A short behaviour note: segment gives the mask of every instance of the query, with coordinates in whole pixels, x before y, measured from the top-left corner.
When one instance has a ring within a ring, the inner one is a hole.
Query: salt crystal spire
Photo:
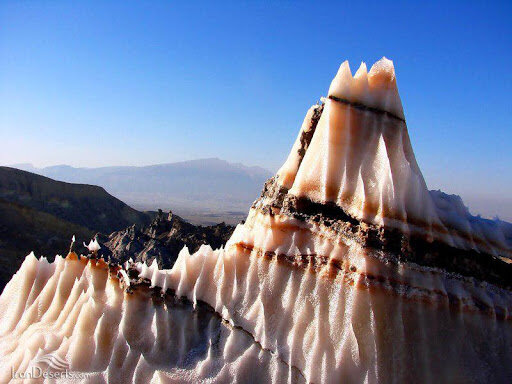
[[[343,62],[330,86],[324,105],[313,106],[308,112],[288,159],[278,172],[276,178],[277,184],[291,195],[314,203],[334,204],[350,217],[369,224],[399,230],[405,235],[420,235],[428,241],[439,240],[449,245],[464,249],[473,249],[488,253],[511,256],[510,243],[505,236],[494,236],[487,223],[472,219],[469,213],[454,215],[456,210],[442,208],[437,195],[430,193],[414,155],[398,90],[393,62],[384,57],[373,65],[368,73],[366,64],[362,63],[353,77],[348,61]]]
[[[424,180],[413,153],[405,122],[392,61],[382,57],[368,72],[364,62],[353,77],[348,61],[343,62],[330,86],[326,102],[307,149],[298,166],[295,153],[299,152],[295,145],[291,156],[278,174],[282,185],[290,190],[291,194],[321,203],[334,202],[348,214],[357,219],[407,230],[410,225],[420,226],[430,232],[432,225],[441,226]],[[311,125],[311,109],[305,120],[299,138]]]

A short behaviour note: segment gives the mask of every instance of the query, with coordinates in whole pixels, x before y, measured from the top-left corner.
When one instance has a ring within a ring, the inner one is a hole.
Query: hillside
[[[78,245],[90,239],[97,232],[108,234],[135,224],[143,226],[150,222],[150,217],[130,207],[118,199],[108,194],[103,188],[91,185],[72,184],[53,180],[49,178],[12,168],[0,167],[0,291],[4,287],[27,254],[34,250],[36,255],[44,255],[53,258],[56,253],[65,255],[69,248],[72,235],[76,235]]]
[[[143,225],[149,223],[148,215],[137,211],[121,201],[107,193],[103,188],[94,185],[74,184],[58,181],[28,172],[8,167],[0,167],[0,198],[6,201],[15,203],[55,216],[60,219],[82,226],[91,230],[106,233],[122,229],[133,224]]]
[[[65,255],[69,249],[71,239],[74,234],[79,241],[85,241],[95,235],[94,231],[79,225],[70,222],[48,213],[15,203],[0,199],[0,291],[18,269],[27,254],[34,251],[37,256],[43,255],[52,260],[56,254]]]

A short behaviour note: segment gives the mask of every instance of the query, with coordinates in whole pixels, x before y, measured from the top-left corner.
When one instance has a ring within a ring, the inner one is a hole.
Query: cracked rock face
[[[102,253],[103,257],[107,258],[112,262],[120,264],[132,259],[138,262],[145,262],[149,264],[156,260],[160,268],[171,268],[176,260],[179,252],[185,245],[192,252],[197,251],[202,244],[209,244],[214,248],[220,248],[229,238],[235,228],[223,223],[211,226],[194,226],[171,212],[165,214],[160,211],[152,222],[147,226],[142,227],[135,225],[111,234],[108,238],[102,238],[106,249]]]
[[[368,71],[363,63],[353,77],[347,62],[342,64],[323,102],[310,108],[289,157],[278,173],[265,184],[261,197],[252,205],[245,223],[238,225],[223,248],[201,245],[194,253],[183,247],[171,269],[154,262],[106,262],[95,255],[79,259],[73,253],[52,263],[29,256],[0,298],[0,365],[24,370],[44,354],[53,353],[69,363],[73,372],[89,372],[98,382],[249,382],[382,383],[401,382],[454,383],[509,382],[512,375],[512,302],[511,279],[512,225],[471,216],[458,197],[428,190],[412,150],[392,62],[383,58]],[[186,233],[162,218],[143,231],[151,248],[159,233]],[[130,248],[142,235],[134,228],[110,239],[113,245]]]

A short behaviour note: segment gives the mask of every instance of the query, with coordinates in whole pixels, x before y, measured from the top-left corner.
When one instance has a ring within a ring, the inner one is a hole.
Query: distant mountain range
[[[258,167],[250,167],[240,164],[235,164],[216,158],[204,159],[140,167],[130,166],[119,166],[95,168],[76,168],[66,165],[37,168],[30,164],[16,164],[11,166],[65,182],[92,184],[102,186],[108,192],[135,208],[141,210],[171,209],[190,221],[203,224],[224,221],[234,223],[243,218],[251,204],[259,195],[265,180],[272,176],[271,171]]]

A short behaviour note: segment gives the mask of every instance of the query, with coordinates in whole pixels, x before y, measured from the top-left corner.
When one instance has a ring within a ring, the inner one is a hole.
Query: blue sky
[[[0,138],[2,145],[0,164],[27,162],[40,166],[66,163],[76,166],[141,165],[209,157],[215,157],[276,170],[285,159],[308,107],[324,95],[341,61],[349,59],[354,71],[362,60],[370,64],[385,55],[393,60],[413,146],[429,187],[460,194],[479,211],[512,219],[512,100],[512,2],[459,2],[356,2],[349,4],[322,2],[193,2],[113,2],[3,1],[0,5]]]

